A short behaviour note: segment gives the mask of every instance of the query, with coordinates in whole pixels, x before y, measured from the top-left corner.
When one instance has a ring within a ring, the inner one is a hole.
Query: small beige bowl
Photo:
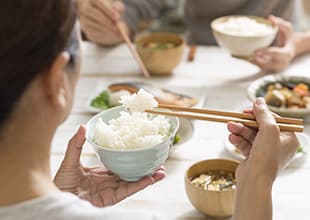
[[[169,33],[155,33],[149,35],[138,37],[136,41],[136,45],[137,51],[141,57],[141,58],[149,72],[153,75],[170,75],[175,67],[180,63],[183,53],[185,45],[183,38],[175,34]],[[162,49],[162,50],[146,47],[146,45],[150,43],[155,43],[153,42],[164,43],[171,43],[175,45],[175,47],[167,49]]]
[[[250,16],[235,15],[233,16],[226,16],[218,18],[212,21],[211,26],[213,34],[218,44],[222,47],[226,49],[230,52],[232,56],[248,59],[251,58],[256,50],[262,48],[270,46],[274,40],[279,29],[268,20],[262,17]],[[237,18],[240,17],[246,17],[254,20],[259,23],[265,24],[272,27],[272,32],[267,34],[263,34],[251,36],[245,36],[235,35],[231,33],[224,32],[218,28],[218,25],[227,21],[231,18]]]
[[[198,162],[192,165],[187,171],[185,175],[185,185],[186,191],[188,198],[194,207],[199,211],[205,215],[215,218],[225,218],[233,215],[234,211],[236,193],[235,189],[224,191],[213,191],[205,190],[201,188],[195,186],[191,181],[192,178],[208,171],[219,170],[230,171],[235,172],[239,164],[237,161],[222,159],[212,159]]]

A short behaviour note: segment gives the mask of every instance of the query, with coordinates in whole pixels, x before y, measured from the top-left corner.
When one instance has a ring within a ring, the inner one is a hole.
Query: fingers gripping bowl
[[[179,120],[174,117],[164,117],[142,112],[129,112],[124,105],[109,109],[98,114],[91,118],[87,124],[87,130],[86,139],[93,147],[100,161],[111,171],[117,175],[122,179],[128,181],[136,181],[146,176],[152,175],[157,168],[164,163],[168,156],[170,147],[172,146],[176,133],[179,127]],[[138,99],[136,98],[125,105],[134,104]],[[143,106],[142,102],[139,107]]]

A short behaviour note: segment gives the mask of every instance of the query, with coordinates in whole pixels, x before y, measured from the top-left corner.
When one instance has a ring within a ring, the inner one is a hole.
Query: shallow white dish
[[[194,131],[194,127],[192,122],[191,121],[187,119],[179,118],[179,128],[177,132],[177,135],[179,135],[181,139],[180,140],[180,141],[172,146],[171,151],[173,151],[177,146],[182,144],[189,140],[191,138]]]
[[[250,84],[250,85],[247,89],[247,94],[250,100],[252,101],[261,96],[257,93],[263,93],[265,89],[265,87],[269,84],[277,82],[290,82],[297,83],[302,82],[307,84],[310,85],[310,78],[305,76],[280,76],[268,75],[257,80]],[[303,118],[308,115],[310,115],[310,108],[301,109],[297,109],[279,108],[277,107],[269,106],[270,110],[282,116]]]
[[[203,87],[198,87],[176,86],[168,86],[169,90],[174,92],[186,95],[193,97],[199,102],[193,106],[197,107],[201,107],[203,105],[205,93],[205,88]],[[96,97],[102,92],[106,90],[109,84],[119,83],[122,83],[117,81],[115,82],[111,82],[108,84],[102,83],[98,84],[94,89],[90,96],[87,100],[86,104],[86,108],[88,112],[96,114],[102,111],[102,109],[94,107],[91,106],[91,101]],[[137,82],[137,83],[141,83],[140,82]],[[142,83],[144,83],[145,82],[141,82]]]
[[[296,134],[304,152],[297,152],[293,158],[290,162],[290,164],[291,164],[302,159],[309,153],[310,149],[310,138],[308,135],[301,133],[297,133],[299,134]],[[224,143],[225,149],[234,159],[240,160],[244,160],[245,158],[241,153],[237,152],[235,147],[234,145],[230,143],[228,139],[225,139]]]
[[[203,87],[194,88],[196,87],[175,86],[169,86],[169,90],[182,93],[194,97],[198,100],[198,102],[195,106],[195,107],[199,107],[203,105],[204,101],[205,88]],[[185,119],[181,119],[180,117],[179,122],[179,130],[177,131],[177,135],[181,137],[180,141],[171,148],[172,152],[177,146],[182,144],[189,140],[191,138],[194,131],[194,127],[192,121]],[[92,107],[90,104],[93,98],[94,98],[108,87],[108,84],[100,83],[94,90],[92,94],[88,99],[86,103],[86,108],[88,112],[95,114],[99,113],[104,110],[102,110],[98,108]],[[118,82],[113,82],[116,83]]]

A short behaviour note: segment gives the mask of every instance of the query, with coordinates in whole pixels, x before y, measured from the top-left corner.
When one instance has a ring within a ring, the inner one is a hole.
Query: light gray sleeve
[[[160,9],[164,1],[160,0],[123,0],[124,3],[126,7],[124,17],[124,19],[128,26],[131,31],[132,34],[135,34],[138,30],[140,21],[149,21],[153,19],[158,17]]]

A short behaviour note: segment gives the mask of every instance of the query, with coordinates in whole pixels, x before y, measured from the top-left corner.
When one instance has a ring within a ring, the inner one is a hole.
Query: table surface
[[[77,91],[73,110],[67,121],[58,128],[52,146],[52,153],[51,168],[54,175],[59,166],[64,154],[68,140],[74,133],[80,124],[85,124],[93,115],[87,105],[91,97],[112,82],[133,81],[151,82],[152,84],[174,89],[195,96],[200,99],[199,106],[203,107],[226,110],[239,111],[252,105],[246,96],[246,88],[254,80],[263,76],[259,69],[255,66],[245,61],[233,58],[225,51],[217,47],[198,47],[194,62],[188,63],[186,59],[187,49],[185,51],[182,63],[176,68],[170,77],[154,77],[146,80],[141,75],[138,67],[132,58],[125,45],[121,45],[113,48],[104,48],[85,42],[82,44],[83,54],[83,61],[81,77],[77,87]],[[162,181],[132,196],[117,204],[118,207],[137,209],[160,213],[166,216],[166,219],[180,219],[185,220],[204,219],[206,218],[193,208],[186,196],[183,179],[185,171],[190,165],[197,161],[212,158],[235,158],[224,148],[228,133],[224,124],[198,121],[194,121],[190,123],[183,123],[186,138],[171,153],[165,164],[167,171],[167,177]],[[296,161],[283,171],[275,183],[273,192],[274,208],[274,219],[309,219],[308,208],[310,201],[310,163],[307,154],[302,158]],[[282,74],[288,75],[293,74],[309,74],[310,56],[305,56],[295,60],[291,66]],[[88,165],[95,165],[99,163],[91,147],[86,143],[82,156],[82,162]],[[310,135],[310,120],[306,119],[306,126],[305,133]]]

